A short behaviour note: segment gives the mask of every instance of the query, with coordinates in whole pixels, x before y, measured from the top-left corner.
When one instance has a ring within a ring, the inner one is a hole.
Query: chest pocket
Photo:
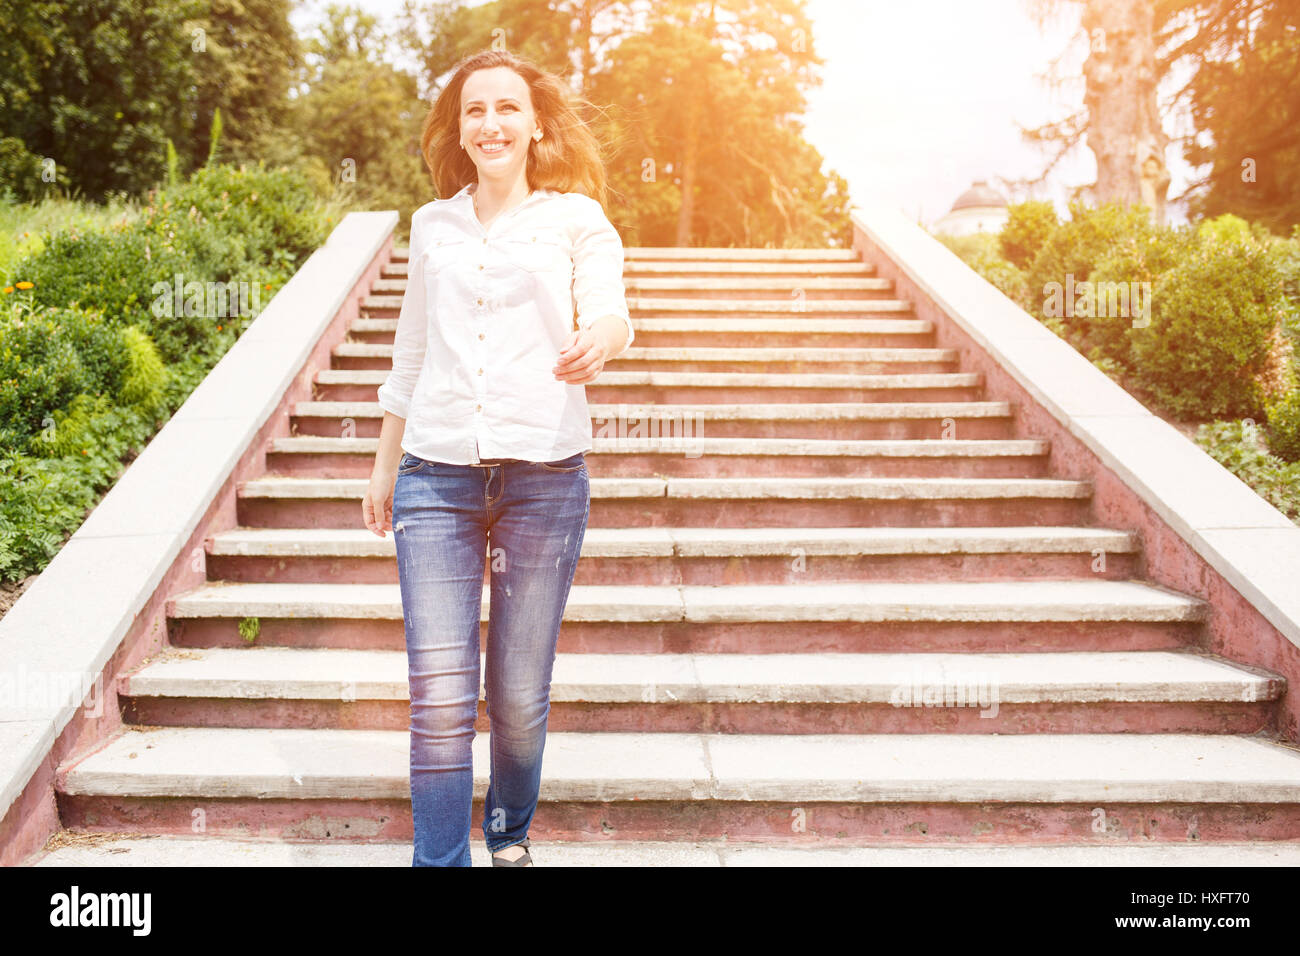
[[[563,274],[571,274],[572,262],[569,252],[567,239],[560,232],[542,229],[521,232],[501,241],[501,245],[506,255],[519,267],[530,272],[553,272]]]
[[[463,259],[471,243],[465,237],[453,236],[431,238],[423,256],[423,268],[426,275],[433,275]]]

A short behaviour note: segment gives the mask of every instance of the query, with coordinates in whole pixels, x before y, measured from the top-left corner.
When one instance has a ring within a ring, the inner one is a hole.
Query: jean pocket
[[[427,462],[423,459],[408,453],[404,453],[402,459],[400,460],[397,474],[400,476],[411,474],[421,469]]]
[[[567,473],[579,472],[585,465],[585,453],[580,452],[567,458],[551,462],[533,462],[532,464],[548,471]]]

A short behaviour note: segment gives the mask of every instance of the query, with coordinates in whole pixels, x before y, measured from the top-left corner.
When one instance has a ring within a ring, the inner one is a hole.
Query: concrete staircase
[[[1142,846],[1170,861],[1299,860],[1300,752],[1270,735],[1283,678],[1201,652],[1205,603],[1144,581],[1141,540],[1127,529],[1094,526],[1090,482],[1048,469],[1049,442],[1020,430],[1016,407],[989,394],[956,349],[934,348],[934,329],[852,252],[831,250],[628,249],[626,279],[637,342],[586,389],[594,418],[590,522],[559,642],[541,798],[532,834],[538,864],[595,862],[608,846],[622,863],[885,862],[923,850],[927,862],[1139,863]],[[384,861],[409,864],[407,663],[393,542],[363,530],[359,508],[383,416],[374,395],[387,373],[407,267],[399,249],[308,400],[295,408],[293,434],[266,447],[266,475],[241,486],[237,526],[207,542],[207,584],[170,600],[170,650],[119,681],[128,731],[59,768],[57,796],[69,832],[175,835],[175,843],[125,840],[141,861],[284,860],[284,840],[332,845],[294,859],[370,866],[379,843],[395,843]],[[487,785],[487,722],[480,702],[475,817]],[[260,850],[223,851],[222,839],[267,838]],[[42,862],[85,860],[72,844]],[[253,647],[239,632],[256,618]]]

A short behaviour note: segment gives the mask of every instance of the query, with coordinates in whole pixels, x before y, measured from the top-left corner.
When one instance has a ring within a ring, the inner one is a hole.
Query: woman
[[[485,682],[490,739],[490,779],[481,826],[495,866],[532,866],[527,835],[537,802],[557,638],[589,517],[590,493],[584,453],[593,447],[585,387],[634,339],[622,285],[623,245],[598,200],[606,188],[596,141],[574,110],[561,80],[506,52],[489,51],[464,59],[426,118],[421,147],[440,198],[412,214],[408,282],[398,321],[392,371],[377,393],[384,415],[378,452],[363,503],[364,524],[377,535],[394,530],[409,668],[411,797],[414,829],[413,866],[468,866],[473,776],[471,751],[480,685],[479,631],[485,562],[490,548],[490,597]]]

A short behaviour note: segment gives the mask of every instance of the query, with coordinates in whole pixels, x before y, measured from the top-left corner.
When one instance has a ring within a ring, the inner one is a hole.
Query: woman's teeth
[[[483,151],[488,153],[499,152],[506,148],[509,143],[503,142],[495,142],[493,143],[481,143],[479,148]]]

